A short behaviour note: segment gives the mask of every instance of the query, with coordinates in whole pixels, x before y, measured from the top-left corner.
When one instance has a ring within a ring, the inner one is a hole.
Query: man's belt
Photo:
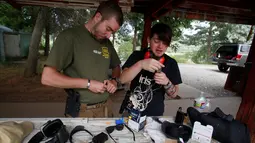
[[[41,127],[40,132],[39,132],[30,139],[28,143],[40,143],[40,141],[44,140],[48,140],[44,143],[65,143],[67,142],[69,137],[69,133],[67,131],[65,126],[60,119],[56,119],[52,121],[51,120],[46,123]]]
[[[80,103],[80,94],[74,90],[72,89],[65,89],[66,93],[68,94],[66,102],[65,111],[65,116],[69,115],[73,117],[78,117],[79,115],[79,113],[82,109],[82,112],[86,110],[92,109],[99,108],[105,105],[104,103],[107,101],[105,101],[101,102],[92,104],[87,104],[83,103],[85,104]]]
[[[80,105],[85,105],[85,107],[87,110],[92,109],[99,108],[105,106],[105,103],[108,101],[102,101],[102,102],[87,104],[80,103],[82,104]],[[84,106],[80,107],[82,108]]]

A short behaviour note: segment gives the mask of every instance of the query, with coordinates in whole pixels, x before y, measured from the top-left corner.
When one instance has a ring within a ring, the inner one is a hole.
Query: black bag
[[[193,107],[189,107],[187,110],[187,113],[189,117],[192,124],[193,126],[195,121],[199,121],[202,125],[209,125],[213,126],[213,133],[212,137],[216,140],[223,143],[250,143],[250,134],[248,129],[246,125],[234,119],[232,115],[227,115],[222,112],[218,106],[213,112],[209,113],[201,113]]]
[[[125,110],[130,111],[133,107],[132,102],[130,100],[131,92],[129,89],[126,93],[121,105],[120,109],[119,110],[119,114],[123,114]]]

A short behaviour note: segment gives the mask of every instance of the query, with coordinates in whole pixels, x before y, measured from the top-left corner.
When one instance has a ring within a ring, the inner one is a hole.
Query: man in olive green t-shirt
[[[80,111],[77,116],[82,117],[107,117],[111,110],[108,106],[107,98],[108,99],[110,93],[114,93],[117,88],[117,84],[118,80],[116,80],[120,75],[120,60],[112,44],[109,39],[110,35],[119,29],[123,22],[123,14],[119,6],[116,2],[109,0],[111,1],[102,2],[99,6],[95,14],[86,24],[65,30],[61,33],[58,36],[47,60],[42,75],[42,84],[66,89],[72,89],[73,93],[78,93],[79,97],[80,108],[76,108]],[[108,71],[111,67],[113,80],[108,79]],[[68,107],[72,104],[67,104],[66,111]],[[75,116],[65,112],[70,116]]]

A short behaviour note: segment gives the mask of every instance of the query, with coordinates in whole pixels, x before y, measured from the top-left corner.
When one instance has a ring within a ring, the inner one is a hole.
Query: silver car
[[[244,65],[247,59],[250,48],[251,45],[245,44],[221,44],[214,54],[213,53],[212,62],[213,64],[217,64],[218,65],[218,69],[223,72],[226,72],[230,66],[237,66],[242,67],[246,66]]]

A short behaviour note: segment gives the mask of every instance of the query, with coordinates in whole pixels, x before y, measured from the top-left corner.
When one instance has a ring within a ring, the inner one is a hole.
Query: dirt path
[[[25,78],[22,76],[24,69],[24,65],[14,64],[13,65],[3,66],[0,67],[1,68],[0,73],[0,102],[60,102],[65,101],[66,96],[65,92],[61,89],[44,86],[40,83],[41,76],[39,75],[32,78]]]
[[[54,102],[65,102],[66,98],[66,94],[63,89],[55,88],[42,85],[40,81],[41,79],[41,75],[36,76],[32,78],[25,78],[22,76],[24,69],[24,65],[22,64],[14,64],[12,65],[4,66],[0,67],[0,102]],[[115,94],[119,96],[112,95],[111,97],[114,102],[119,102],[121,103],[124,97],[124,93],[125,92],[121,91]],[[123,95],[121,96],[118,95]]]

